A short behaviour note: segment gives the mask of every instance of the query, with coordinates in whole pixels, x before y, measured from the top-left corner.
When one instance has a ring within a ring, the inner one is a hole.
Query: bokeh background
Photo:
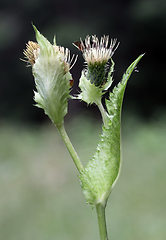
[[[165,44],[166,36],[166,1],[160,0],[90,0],[79,1],[55,0],[0,0],[0,7],[0,163],[0,239],[5,240],[50,240],[99,239],[95,210],[87,206],[80,188],[76,169],[56,130],[52,125],[41,109],[34,107],[33,92],[35,88],[31,72],[31,68],[27,68],[25,63],[19,60],[23,57],[23,50],[29,40],[35,41],[35,37],[31,22],[32,22],[51,43],[55,34],[58,44],[69,48],[73,54],[79,54],[78,60],[72,71],[74,82],[72,94],[79,92],[78,83],[83,65],[83,60],[80,52],[71,43],[88,35],[95,34],[99,37],[105,34],[120,41],[120,45],[113,58],[115,62],[114,85],[118,83],[127,67],[142,53],[146,53],[138,65],[139,72],[133,72],[127,87],[123,106],[122,121],[122,152],[123,164],[121,176],[108,202],[107,211],[108,230],[110,239],[121,240],[133,239],[138,240],[162,240],[166,238],[166,192],[165,188],[166,178],[165,174],[166,166],[166,97],[165,64],[166,48]],[[69,112],[65,120],[67,130],[82,160],[85,164],[93,154],[101,131],[101,119],[98,110],[95,106],[88,107],[83,103],[75,101],[69,101]]]

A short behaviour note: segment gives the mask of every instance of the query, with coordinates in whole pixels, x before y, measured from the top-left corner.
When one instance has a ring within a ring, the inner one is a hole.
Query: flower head
[[[80,49],[82,51],[85,62],[87,64],[87,68],[85,70],[85,74],[87,78],[90,82],[95,84],[95,86],[101,86],[106,82],[106,78],[109,67],[109,63],[108,62],[111,58],[113,55],[119,44],[119,42],[116,47],[116,45],[117,39],[111,39],[110,45],[109,42],[109,36],[102,36],[100,42],[99,40],[95,35],[91,37],[89,36],[85,37],[85,41],[80,40],[80,41],[74,43],[74,45]]]
[[[118,46],[118,44],[114,50],[114,48],[116,44],[117,39],[111,39],[110,47],[109,45],[108,47],[109,39],[109,35],[101,37],[100,43],[99,40],[96,36],[92,36],[92,40],[90,36],[88,36],[85,38],[85,42],[84,44],[82,40],[81,43],[83,51],[83,55],[87,64],[94,64],[97,62],[103,63],[107,63],[110,58],[111,58],[115,51]]]
[[[25,56],[26,60],[25,60],[28,64],[33,65],[35,64],[35,61],[37,58],[39,50],[40,50],[39,45],[38,43],[30,41],[28,41],[28,43],[26,45],[26,50],[23,51],[23,53]]]
[[[22,60],[29,64],[33,66],[35,63],[38,57],[40,51],[40,47],[38,43],[32,41],[28,41],[27,45],[26,43],[26,48],[27,49],[23,50],[23,55],[24,53],[25,57],[26,60]],[[70,50],[68,48],[60,47],[62,46],[53,45],[55,52],[59,54],[60,56],[60,61],[62,61],[64,63],[65,69],[66,74],[74,65],[77,59],[77,55],[74,60],[74,54],[71,59],[70,56]]]
[[[26,50],[23,51],[26,59],[25,61],[32,66],[32,72],[34,76],[37,92],[35,92],[35,101],[37,102],[37,106],[44,109],[45,113],[48,115],[55,125],[62,123],[64,117],[67,113],[67,108],[68,104],[67,102],[70,97],[69,93],[73,80],[71,75],[69,71],[72,67],[76,61],[77,56],[74,61],[74,55],[71,59],[70,54],[70,49],[58,46],[57,46],[54,37],[54,43],[53,45],[34,27],[36,34],[37,43],[30,41],[26,44]]]

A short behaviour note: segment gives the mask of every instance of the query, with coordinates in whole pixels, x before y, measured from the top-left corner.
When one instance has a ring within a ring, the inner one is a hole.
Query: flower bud
[[[32,71],[34,78],[36,86],[37,91],[34,98],[36,102],[38,107],[44,109],[45,112],[49,117],[55,125],[61,124],[65,115],[67,114],[68,103],[67,102],[71,95],[69,95],[71,86],[71,82],[73,82],[72,77],[69,71],[71,68],[71,64],[73,57],[70,60],[70,52],[67,48],[61,47],[56,45],[55,38],[54,39],[54,43],[53,45],[34,27],[36,34],[37,43],[29,41],[26,46],[26,50],[24,50],[24,54],[28,63],[32,66]]]

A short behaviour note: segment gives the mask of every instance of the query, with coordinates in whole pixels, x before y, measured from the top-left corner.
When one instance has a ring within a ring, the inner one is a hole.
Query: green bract
[[[68,104],[67,102],[70,96],[69,94],[70,90],[70,80],[73,78],[69,72],[69,63],[67,62],[68,58],[68,51],[61,47],[58,47],[54,40],[54,45],[50,44],[50,42],[34,27],[36,34],[36,38],[39,45],[39,49],[37,49],[35,62],[32,66],[33,73],[37,90],[35,93],[35,101],[37,102],[36,106],[43,108],[45,112],[49,117],[55,125],[61,124],[65,115],[67,114],[67,110]]]
[[[106,71],[105,67],[106,63],[105,62],[101,63],[96,62],[96,63],[91,64],[89,63],[87,67],[87,77],[90,81],[90,82],[95,84],[95,86],[102,86],[103,82],[104,78],[105,80]]]
[[[83,69],[81,77],[79,81],[79,86],[81,90],[81,92],[78,96],[78,99],[80,99],[84,101],[88,104],[92,104],[94,103],[97,105],[99,105],[101,101],[102,96],[109,87],[111,86],[112,82],[112,74],[114,70],[114,63],[112,59],[111,60],[112,64],[105,83],[101,86],[96,86],[95,83],[91,83],[91,81],[87,78],[86,73]]]
[[[121,141],[120,137],[121,119],[121,111],[123,98],[126,85],[129,78],[132,72],[143,55],[140,55],[129,67],[126,72],[123,76],[122,81],[114,89],[112,93],[110,93],[109,100],[106,100],[106,105],[108,113],[108,123],[107,128],[103,127],[103,131],[100,142],[99,142],[94,156],[88,163],[85,167],[80,176],[82,186],[83,190],[87,203],[94,205],[100,204],[105,205],[112,189],[118,177],[120,172],[121,162],[121,151],[120,147]]]

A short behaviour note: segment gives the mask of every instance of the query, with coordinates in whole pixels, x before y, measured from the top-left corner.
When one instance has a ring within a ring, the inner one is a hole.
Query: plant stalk
[[[59,124],[61,125],[56,125],[57,128],[67,148],[77,168],[79,172],[80,174],[83,169],[84,168],[74,148],[68,136],[64,127],[64,124]]]
[[[108,128],[108,118],[107,113],[104,108],[101,102],[98,104],[97,105],[101,113],[104,126],[107,128]]]
[[[108,240],[107,228],[106,225],[105,210],[105,204],[104,206],[100,203],[96,205],[96,209],[98,220],[99,232],[100,236],[100,240]]]

